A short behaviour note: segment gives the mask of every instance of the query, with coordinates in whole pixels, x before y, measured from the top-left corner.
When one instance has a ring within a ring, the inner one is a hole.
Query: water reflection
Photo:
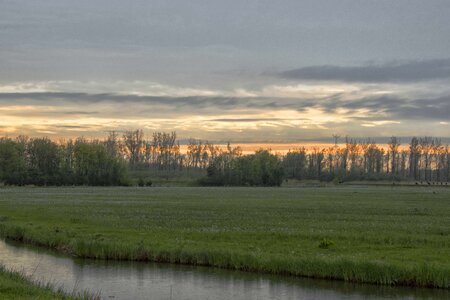
[[[42,249],[33,248],[8,242],[0,241],[0,263],[6,267],[25,272],[34,279],[46,282],[51,282],[69,292],[86,290],[96,292],[100,291],[102,299],[247,299],[384,299],[388,298],[405,299],[450,299],[450,291],[434,289],[418,289],[399,287],[395,288],[391,287],[345,283],[337,281],[328,281],[230,271],[212,268],[164,264],[131,262],[99,261],[68,258]]]

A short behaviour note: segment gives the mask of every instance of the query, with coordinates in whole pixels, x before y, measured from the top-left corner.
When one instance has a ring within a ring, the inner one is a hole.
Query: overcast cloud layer
[[[193,1],[39,0],[35,1],[0,0],[0,134],[16,135],[21,134],[59,136],[102,136],[106,130],[142,127],[149,132],[153,130],[175,130],[183,137],[243,141],[293,141],[329,137],[333,133],[356,136],[427,135],[450,137],[450,38],[450,2],[446,0],[312,1]]]
[[[450,78],[450,59],[438,59],[436,60],[416,61],[400,63],[396,62],[388,63],[381,65],[347,66],[335,66],[331,65],[317,66],[312,66],[286,71],[279,74],[282,78],[305,80],[320,80],[331,81],[354,82],[414,82],[428,80],[437,80]]]

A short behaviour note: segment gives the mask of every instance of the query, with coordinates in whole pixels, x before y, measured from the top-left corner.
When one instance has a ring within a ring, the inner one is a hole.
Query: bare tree
[[[429,137],[424,137],[419,139],[419,143],[422,156],[422,168],[424,172],[424,180],[426,181],[431,180],[431,153],[433,146],[433,138]]]
[[[339,145],[338,144],[338,141],[341,136],[336,134],[333,134],[332,136],[334,140],[335,146]]]
[[[415,136],[411,140],[409,150],[409,171],[410,177],[414,179],[415,180],[419,180],[420,174],[419,175],[420,168],[419,166],[421,154],[420,148],[419,141]]]
[[[105,142],[107,152],[113,156],[114,157],[118,157],[120,152],[120,145],[119,136],[118,132],[113,130],[114,131],[108,131],[108,136]]]
[[[144,142],[144,135],[142,130],[136,130],[134,131],[126,131],[123,135],[123,143],[124,149],[128,155],[129,161],[131,166],[135,166],[141,162],[142,157],[142,153]]]
[[[388,144],[391,160],[390,165],[391,163],[391,173],[395,175],[396,174],[398,173],[398,156],[400,144],[400,139],[397,137],[392,136],[389,141]]]

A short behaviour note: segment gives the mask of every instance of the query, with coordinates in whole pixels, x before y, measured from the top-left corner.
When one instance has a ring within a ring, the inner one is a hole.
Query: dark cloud
[[[335,81],[350,82],[413,82],[427,80],[432,80],[450,78],[450,59],[438,59],[432,60],[415,61],[403,63],[394,62],[389,64],[357,66],[336,66],[332,65],[314,66],[305,67],[286,71],[278,74],[279,77],[287,79]]]
[[[58,112],[64,115],[95,115],[100,113],[97,111],[64,111],[62,112]]]
[[[368,98],[355,101],[347,101],[342,103],[339,107],[351,110],[360,109],[367,109],[374,113],[383,113],[399,119],[436,120],[450,120],[450,96],[431,99],[416,99],[412,100],[390,97],[384,96],[386,97]],[[329,106],[325,106],[325,108],[329,108]]]
[[[87,126],[81,125],[54,125],[55,128],[72,129],[89,129],[96,126],[96,125]]]
[[[323,99],[275,98],[257,97],[209,97],[205,96],[189,97],[142,96],[130,95],[102,94],[71,93],[0,93],[0,103],[18,105],[40,105],[45,106],[52,105],[62,108],[56,111],[28,112],[12,112],[15,116],[36,114],[51,115],[95,115],[99,117],[110,115],[117,117],[124,116],[143,117],[158,116],[162,114],[166,116],[215,115],[226,113],[240,115],[243,111],[247,114],[258,114],[265,111],[270,112],[281,110],[292,110],[303,112],[311,108],[317,109],[329,113],[341,113],[342,109],[346,109],[348,115],[353,117],[357,111],[364,110],[368,112],[363,115],[354,117],[363,120],[376,120],[377,116],[397,120],[427,120],[446,121],[450,120],[450,96],[426,99],[409,99],[392,96],[368,97],[355,100],[347,100],[338,95]],[[216,118],[210,121],[227,122],[281,121],[287,119],[275,118],[237,118]],[[86,110],[68,111],[65,107],[74,105],[87,108]],[[107,105],[109,112],[103,112],[98,110],[99,105]]]
[[[219,122],[254,122],[273,121],[282,121],[289,120],[291,119],[279,118],[220,118],[216,119],[212,119],[208,121]]]
[[[0,93],[0,102],[10,102],[31,103],[45,105],[50,103],[55,104],[63,104],[68,102],[75,103],[91,104],[102,103],[114,103],[119,104],[136,103],[149,105],[154,104],[172,106],[179,108],[188,108],[190,107],[199,109],[202,108],[219,107],[226,108],[243,107],[254,108],[274,108],[283,107],[283,105],[272,98],[238,97],[221,97],[199,96],[179,97],[157,96],[122,95],[114,94],[109,94],[105,93],[101,94],[73,93],[47,92],[39,92],[35,93]]]

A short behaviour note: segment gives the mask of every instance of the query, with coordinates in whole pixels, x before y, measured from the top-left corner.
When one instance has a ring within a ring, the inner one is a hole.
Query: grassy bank
[[[38,284],[31,282],[27,277],[20,273],[9,271],[0,266],[0,299],[13,299],[17,300],[24,299],[63,299],[67,300],[96,299],[96,297],[88,295],[68,295],[61,291],[59,291],[50,285]]]
[[[4,188],[0,189],[0,236],[54,248],[77,256],[107,259],[149,260],[178,263],[207,265],[235,269],[384,284],[450,288],[450,189],[438,189],[419,187],[341,187],[337,188]]]

